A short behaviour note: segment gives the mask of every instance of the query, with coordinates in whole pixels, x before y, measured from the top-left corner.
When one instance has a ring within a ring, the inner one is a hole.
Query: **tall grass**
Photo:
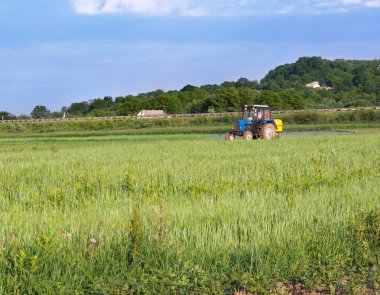
[[[351,135],[329,138],[288,139],[248,142],[222,142],[206,136],[177,135],[174,140],[167,140],[171,137],[147,136],[142,140],[117,140],[111,138],[94,141],[65,140],[61,142],[47,141],[0,141],[0,294],[72,294],[76,292],[92,294],[205,294],[221,294],[241,290],[265,294],[279,282],[294,284],[301,283],[310,289],[321,288],[351,292],[364,289],[379,291],[379,258],[380,197],[378,186],[380,171],[380,135],[374,134],[369,136]]]

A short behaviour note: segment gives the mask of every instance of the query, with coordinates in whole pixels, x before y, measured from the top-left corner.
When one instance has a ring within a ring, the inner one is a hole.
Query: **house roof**
[[[162,110],[141,110],[138,114],[138,116],[152,116],[165,115],[164,111]]]

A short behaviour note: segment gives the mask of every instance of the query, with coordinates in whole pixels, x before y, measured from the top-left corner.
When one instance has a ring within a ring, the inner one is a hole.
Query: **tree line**
[[[134,95],[121,96],[114,98],[108,96],[87,101],[75,102],[57,112],[52,112],[45,106],[39,105],[34,108],[30,115],[35,118],[71,117],[110,116],[136,115],[141,109],[160,109],[169,114],[216,112],[232,112],[237,111],[246,104],[268,104],[274,109],[300,109],[369,106],[380,105],[380,60],[365,61],[351,60],[327,60],[320,57],[301,57],[295,63],[282,65],[272,70],[260,81],[241,78],[234,82],[224,82],[220,85],[210,84],[199,86],[187,85],[179,90],[164,91],[160,90]],[[12,114],[5,112],[0,112],[0,117],[6,119],[16,118]],[[322,87],[314,89],[305,86],[311,82],[318,82]]]

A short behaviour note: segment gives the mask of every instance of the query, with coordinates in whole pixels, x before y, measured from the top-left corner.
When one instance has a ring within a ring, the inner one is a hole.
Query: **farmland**
[[[16,122],[0,121],[0,137],[73,137],[115,135],[180,134],[207,133],[223,133],[231,128],[231,124],[236,115],[226,113],[221,116],[209,116],[168,118],[120,119],[104,119],[98,118],[95,120],[77,118],[77,120],[64,121]],[[380,128],[380,110],[364,109],[359,110],[318,112],[313,110],[301,112],[273,114],[273,117],[284,121],[287,130],[318,130],[370,128]]]
[[[378,187],[380,176],[380,132],[377,128],[334,136],[284,137],[274,141],[223,142],[220,136],[207,134],[125,135],[74,137],[0,138],[0,294],[181,294],[231,294],[237,290],[263,294],[282,286],[301,285],[303,289],[332,293],[379,292],[380,233],[380,195]]]

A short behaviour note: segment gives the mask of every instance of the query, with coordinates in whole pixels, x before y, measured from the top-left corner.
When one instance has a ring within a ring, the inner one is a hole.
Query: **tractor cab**
[[[269,106],[263,105],[246,105],[244,108],[241,119],[246,120],[255,120],[253,121],[269,120],[270,118],[270,110]]]
[[[237,129],[242,133],[247,130],[252,128],[252,126],[255,126],[259,124],[265,120],[270,120],[270,110],[269,106],[263,105],[246,105],[243,109],[239,116],[239,119],[235,121],[235,131]]]
[[[245,105],[241,113],[239,113],[239,119],[234,121],[234,128],[230,132],[226,134],[226,140],[232,140],[236,136],[242,137],[247,140],[250,140],[254,138],[269,139],[276,137],[277,133],[282,132],[282,120],[271,120],[271,114],[270,107],[266,105]]]

